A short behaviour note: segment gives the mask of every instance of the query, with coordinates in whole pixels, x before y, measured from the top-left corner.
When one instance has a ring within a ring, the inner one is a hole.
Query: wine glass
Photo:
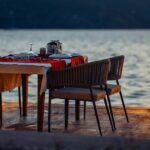
[[[28,59],[30,59],[30,58],[33,54],[34,53],[32,47],[33,44],[31,43],[29,44],[30,46],[28,53]]]
[[[31,54],[33,54],[32,44],[33,45],[32,43],[28,44],[30,45],[30,49],[28,53]]]

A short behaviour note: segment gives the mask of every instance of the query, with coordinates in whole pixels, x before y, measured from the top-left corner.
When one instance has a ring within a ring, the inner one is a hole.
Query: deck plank
[[[108,117],[106,113],[106,111],[104,107],[98,107],[98,112],[101,123],[102,130],[103,136],[110,136],[108,137],[115,136],[140,139],[149,139],[150,137],[150,108],[138,107],[128,107],[127,109],[130,121],[131,122],[127,123],[125,118],[124,113],[121,107],[113,107],[113,110],[116,123],[117,130],[114,132],[112,132]],[[80,119],[79,121],[75,121],[75,114],[74,105],[70,105],[68,131],[65,131],[64,126],[64,106],[60,104],[52,104],[52,120],[51,125],[52,129],[52,133],[65,133],[81,135],[86,135],[99,136],[99,134],[97,126],[96,121],[92,107],[90,106],[87,107],[87,117],[85,121],[83,118],[83,108],[81,107]],[[30,103],[28,109],[29,113],[27,117],[23,118],[20,118],[19,113],[19,108],[17,103],[13,103],[12,102],[8,103],[3,103],[3,126],[1,130],[12,131],[35,131],[36,133],[37,124],[36,126],[37,120],[37,107],[34,103]],[[44,131],[47,132],[47,103],[45,106]]]

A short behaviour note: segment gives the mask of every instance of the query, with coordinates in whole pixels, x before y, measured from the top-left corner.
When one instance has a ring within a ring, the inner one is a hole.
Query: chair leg
[[[48,132],[51,132],[51,94],[49,89],[49,96],[48,109]]]
[[[116,127],[113,113],[111,104],[110,99],[108,94],[107,93],[107,98],[109,106],[110,112],[112,118],[113,126],[114,124],[114,129],[116,129]]]
[[[69,129],[68,128],[68,119],[69,105],[69,100],[67,99],[65,99],[65,117],[64,115],[65,119],[64,117],[65,121],[65,130]]]
[[[0,91],[0,129],[2,126],[2,93]]]
[[[129,122],[128,114],[127,113],[125,105],[123,98],[122,92],[121,91],[119,92],[122,103],[124,111],[126,118],[127,122]]]
[[[93,101],[93,105],[94,109],[97,122],[100,135],[102,136],[102,131],[101,130],[100,123],[97,111],[96,105],[94,99]]]
[[[19,85],[18,90],[18,92],[19,104],[20,118],[22,115],[22,111],[21,98],[21,87]]]
[[[108,105],[105,97],[104,100],[104,101],[107,112],[109,119],[112,130],[113,132],[115,129],[113,125],[112,118],[109,111]]]
[[[80,101],[79,100],[75,100],[75,117],[76,121],[79,121],[80,119]]]
[[[86,118],[86,101],[84,101],[84,121]]]

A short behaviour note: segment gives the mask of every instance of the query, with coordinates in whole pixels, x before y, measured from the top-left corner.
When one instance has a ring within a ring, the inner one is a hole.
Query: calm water
[[[52,40],[59,39],[63,44],[63,49],[64,53],[69,52],[78,52],[88,56],[90,61],[100,59],[106,58],[112,56],[121,54],[125,55],[125,64],[123,72],[123,76],[120,82],[123,87],[123,93],[125,100],[126,104],[130,106],[150,106],[150,58],[149,60],[150,52],[150,30],[0,30],[0,54],[3,56],[12,53],[26,52],[29,51],[29,43],[33,43],[33,51],[38,53],[40,47],[45,47],[48,42]],[[37,80],[35,75],[30,78],[29,99],[31,101],[36,101],[36,82]],[[16,90],[4,93],[3,99],[7,101],[17,100],[17,95]],[[120,100],[117,96],[113,97],[114,105],[120,105]]]

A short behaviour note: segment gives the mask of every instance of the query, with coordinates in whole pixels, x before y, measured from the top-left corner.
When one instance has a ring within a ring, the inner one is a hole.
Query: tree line
[[[77,1],[69,0],[53,0],[55,1],[49,0],[0,0],[0,28],[8,29],[11,28],[63,28],[61,29],[67,28],[71,28],[71,29],[75,28],[79,29],[106,28],[150,28],[150,1],[148,0],[93,0],[89,1],[85,0],[75,0]]]

